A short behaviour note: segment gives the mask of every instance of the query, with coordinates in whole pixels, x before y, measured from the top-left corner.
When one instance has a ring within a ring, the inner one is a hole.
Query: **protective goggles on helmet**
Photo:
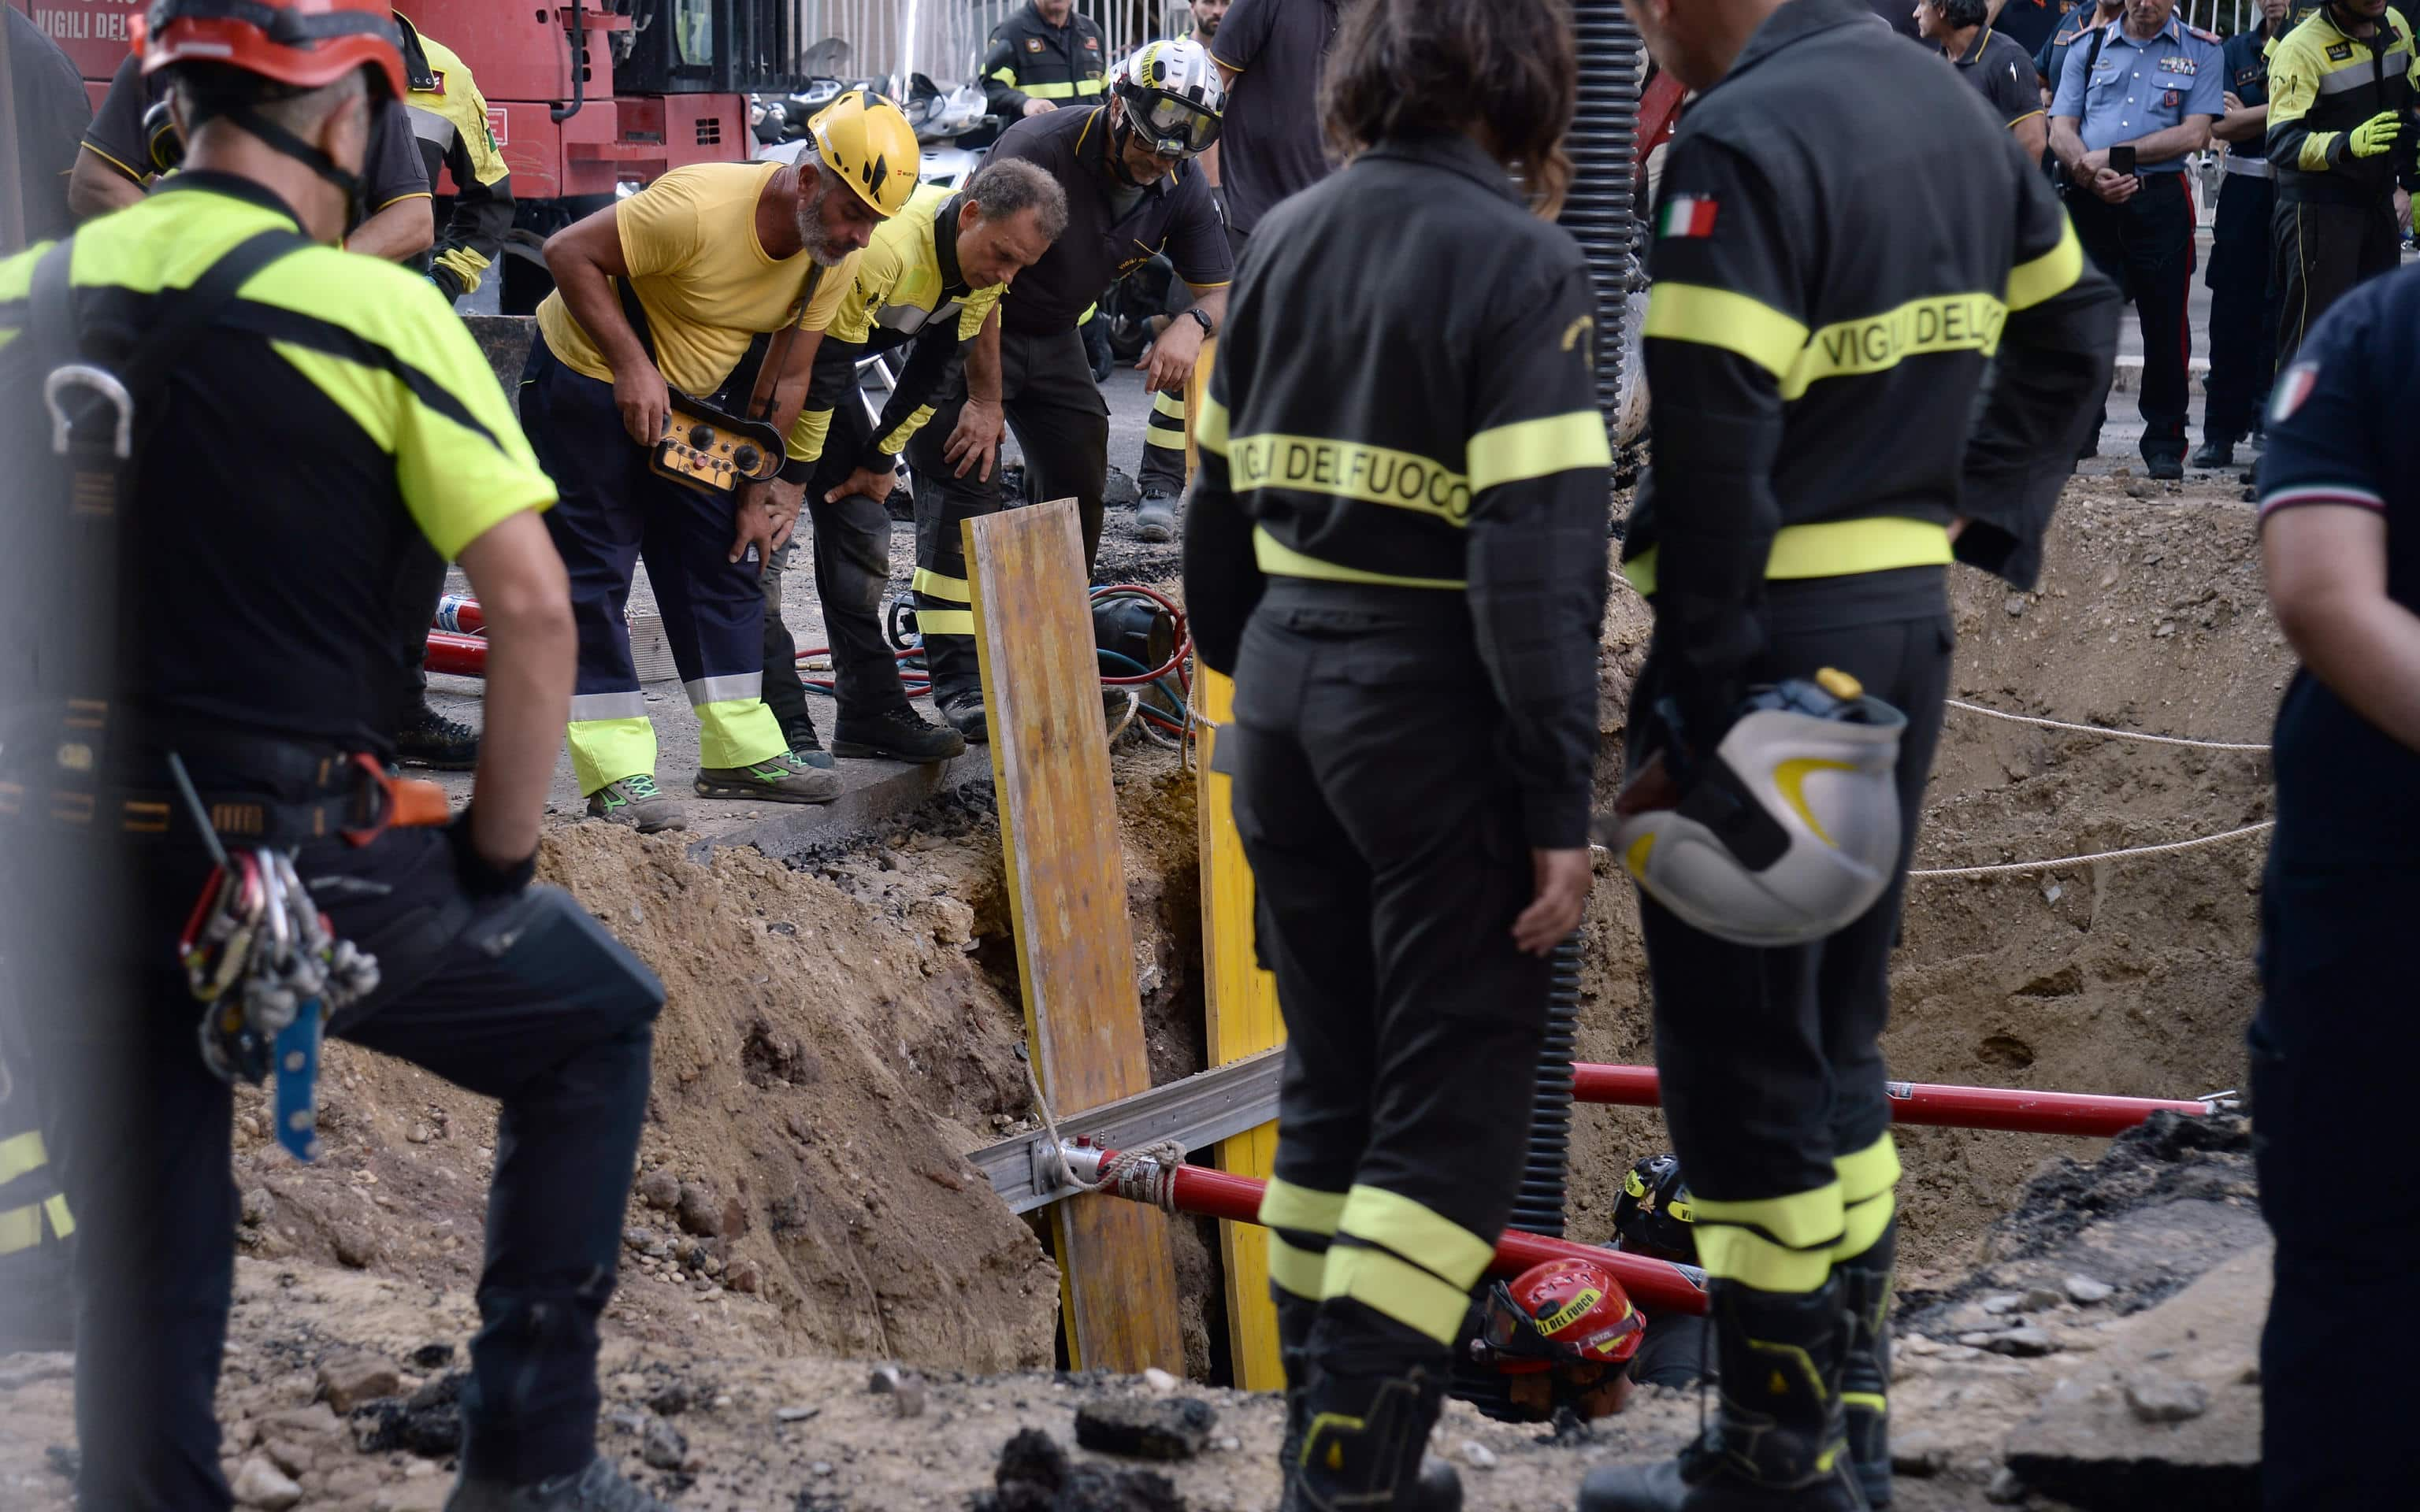
[[[1190,159],[1198,156],[1217,141],[1222,125],[1221,116],[1196,104],[1158,89],[1130,85],[1124,95],[1126,121],[1158,157]]]
[[[1603,1365],[1622,1363],[1635,1351],[1634,1338],[1645,1333],[1645,1315],[1625,1304],[1622,1315],[1590,1332],[1585,1338],[1570,1341],[1553,1336],[1513,1299],[1509,1283],[1499,1279],[1481,1296],[1480,1339],[1501,1365],[1517,1362],[1539,1367],[1576,1364]]]

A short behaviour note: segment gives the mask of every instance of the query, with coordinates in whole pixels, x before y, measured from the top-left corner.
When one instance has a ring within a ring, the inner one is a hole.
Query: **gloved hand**
[[[2401,124],[2398,112],[2387,111],[2376,115],[2353,129],[2348,135],[2348,147],[2352,156],[2365,159],[2379,156],[2392,149],[2399,133]]]
[[[442,265],[432,265],[427,276],[428,280],[449,303],[459,298],[464,291],[461,281],[451,270]]]
[[[512,895],[525,889],[535,878],[535,852],[509,868],[500,869],[479,853],[472,839],[472,820],[474,805],[465,805],[444,832],[453,855],[457,875],[466,893],[474,900]]]

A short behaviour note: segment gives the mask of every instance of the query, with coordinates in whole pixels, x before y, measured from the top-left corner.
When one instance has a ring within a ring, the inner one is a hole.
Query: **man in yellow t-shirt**
[[[741,411],[759,394],[795,458],[805,445],[797,424],[822,332],[830,325],[874,229],[904,206],[915,187],[919,150],[906,118],[882,96],[850,90],[810,122],[812,144],[797,163],[704,164],[672,171],[644,191],[554,235],[544,249],[558,289],[545,301],[520,391],[523,424],[563,498],[548,524],[569,574],[582,650],[567,737],[589,814],[647,832],[683,825],[676,807],[655,784],[656,743],[631,658],[624,612],[635,562],[644,557],[677,668],[700,724],[701,764],[693,787],[700,797],[824,803],[839,794],[838,779],[791,748],[761,696],[762,565],[796,525],[802,489],[792,481],[749,486],[736,501],[669,481],[651,471],[646,451],[662,435],[671,387]],[[737,373],[755,336],[796,328],[778,373]],[[644,317],[644,333],[624,312],[624,280]]]

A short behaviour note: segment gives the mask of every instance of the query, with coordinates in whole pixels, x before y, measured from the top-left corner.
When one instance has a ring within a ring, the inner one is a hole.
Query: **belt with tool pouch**
[[[102,779],[87,787],[61,783],[45,788],[20,780],[16,772],[0,777],[0,820],[30,815],[74,826],[150,838],[191,837],[194,822],[170,782],[165,756],[176,752],[191,770],[204,810],[219,838],[229,846],[287,849],[321,840],[341,839],[356,846],[367,845],[390,828],[442,826],[451,821],[451,802],[438,783],[392,778],[375,756],[271,737],[213,733],[142,738],[129,756],[109,764],[124,777]]]

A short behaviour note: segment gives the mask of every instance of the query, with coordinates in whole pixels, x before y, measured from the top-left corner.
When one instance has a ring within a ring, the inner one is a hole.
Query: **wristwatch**
[[[1191,317],[1199,323],[1205,336],[1216,334],[1216,328],[1212,320],[1199,304],[1187,307],[1183,314]]]

